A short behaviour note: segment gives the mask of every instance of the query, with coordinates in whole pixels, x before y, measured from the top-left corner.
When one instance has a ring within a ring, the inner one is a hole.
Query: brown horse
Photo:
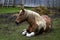
[[[28,29],[25,29],[22,33],[22,35],[27,35],[25,36],[29,37],[33,36],[39,33],[40,31],[40,33],[43,32],[41,33],[46,32],[50,31],[50,30],[52,27],[52,22],[51,18],[46,15],[44,15],[40,16],[39,14],[35,12],[30,10],[22,9],[17,16],[16,21],[15,21],[17,25],[20,23],[25,22],[23,21],[27,21],[29,24],[29,25]]]

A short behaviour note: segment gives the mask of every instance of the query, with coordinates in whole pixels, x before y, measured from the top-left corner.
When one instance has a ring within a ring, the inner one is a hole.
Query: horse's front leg
[[[36,35],[35,34],[32,30],[32,26],[29,26],[27,30],[26,36],[29,37]]]
[[[29,26],[28,29],[24,29],[22,32],[22,35],[26,35],[27,31],[29,33],[31,32],[29,31],[31,26]]]
[[[25,28],[22,33],[22,35],[26,35],[27,31]]]
[[[35,32],[37,28],[37,25],[35,24],[31,26],[30,26],[27,31],[26,36],[29,37],[34,36],[36,33]]]

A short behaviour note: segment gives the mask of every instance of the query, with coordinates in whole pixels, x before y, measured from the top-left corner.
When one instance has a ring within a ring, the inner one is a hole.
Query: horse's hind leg
[[[49,29],[48,32],[51,32],[52,28],[52,25],[49,25]]]
[[[44,28],[41,28],[38,33],[41,34],[44,32]]]

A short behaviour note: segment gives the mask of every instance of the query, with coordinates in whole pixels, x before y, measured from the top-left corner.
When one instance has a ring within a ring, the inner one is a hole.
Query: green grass
[[[17,26],[16,25],[14,22],[7,22],[7,19],[0,18],[0,40],[60,40],[60,19],[56,18],[53,22],[53,28],[54,30],[52,32],[45,34],[38,35],[33,37],[29,38],[25,36],[22,36],[21,33],[22,30],[28,27],[28,24],[26,23],[22,23],[21,25]]]
[[[2,7],[4,8],[0,7],[0,14],[11,13],[19,12],[21,8],[17,7]],[[27,8],[25,9],[30,9],[31,10],[33,8]]]
[[[4,8],[0,7],[0,14],[10,13],[17,12],[21,9],[20,8],[14,7],[2,7]]]

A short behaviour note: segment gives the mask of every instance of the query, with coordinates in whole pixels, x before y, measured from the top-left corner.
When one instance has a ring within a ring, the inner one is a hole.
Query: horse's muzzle
[[[19,23],[15,21],[16,24],[19,25]]]

